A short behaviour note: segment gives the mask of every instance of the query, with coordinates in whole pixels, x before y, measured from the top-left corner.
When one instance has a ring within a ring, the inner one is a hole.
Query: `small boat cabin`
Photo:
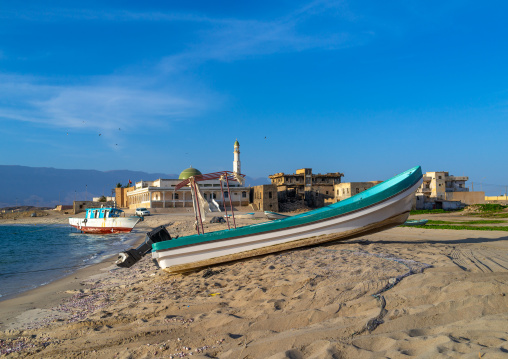
[[[94,218],[102,218],[119,217],[123,211],[117,208],[109,207],[105,207],[101,208],[89,208],[86,210],[86,214],[85,218],[89,219]]]

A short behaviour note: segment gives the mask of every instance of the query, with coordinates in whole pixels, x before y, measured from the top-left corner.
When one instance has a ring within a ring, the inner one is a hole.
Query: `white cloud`
[[[298,9],[285,16],[271,20],[229,19],[221,19],[209,20],[209,27],[201,31],[201,40],[181,53],[166,57],[161,61],[160,68],[166,72],[176,71],[186,68],[211,60],[226,62],[234,61],[255,55],[263,55],[279,53],[298,52],[313,49],[324,49],[328,50],[360,45],[364,43],[373,37],[373,32],[366,31],[354,34],[346,30],[348,23],[358,20],[347,8],[343,2],[316,1]],[[314,33],[301,29],[309,19],[323,18],[334,19],[338,22],[328,33]]]
[[[196,115],[206,107],[206,96],[200,96],[199,100],[183,93],[175,94],[177,89],[157,88],[145,88],[139,84],[144,82],[133,78],[121,79],[124,83],[117,78],[110,78],[87,85],[48,85],[49,80],[17,76],[0,76],[0,119],[32,122],[65,129],[80,128],[84,130],[108,132],[120,128],[128,129],[160,126],[170,121],[176,121],[188,118]]]
[[[307,20],[330,16],[346,23],[356,20],[341,2],[317,1],[299,8],[284,16],[271,20],[212,18],[196,14],[179,14],[155,12],[137,13],[125,11],[114,11],[101,14],[91,11],[50,10],[36,19],[77,16],[83,19],[98,17],[104,20],[183,21],[200,25],[195,27],[191,26],[188,31],[198,31],[199,39],[185,50],[161,60],[154,74],[144,76],[110,76],[89,78],[72,84],[55,83],[54,79],[24,76],[0,75],[0,119],[32,122],[65,129],[78,128],[85,130],[106,132],[121,128],[157,127],[168,123],[196,116],[210,108],[218,100],[214,94],[206,93],[186,92],[172,81],[176,76],[186,76],[175,71],[192,68],[210,60],[228,62],[252,56],[288,52],[296,52],[319,48],[327,49],[353,45],[362,41],[345,31],[331,31],[325,34],[312,34],[302,28]],[[25,19],[30,19],[30,13],[24,13]]]

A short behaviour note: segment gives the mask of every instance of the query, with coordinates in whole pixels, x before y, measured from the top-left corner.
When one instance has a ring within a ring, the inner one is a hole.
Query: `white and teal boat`
[[[173,273],[188,271],[217,264],[300,247],[347,239],[388,229],[404,223],[408,218],[415,192],[422,182],[422,169],[417,166],[352,197],[325,207],[286,218],[242,227],[238,228],[176,238],[153,243],[151,253],[161,268]]]
[[[404,223],[402,224],[405,226],[422,226],[427,224],[428,220],[426,219],[421,219],[419,220],[408,220]]]

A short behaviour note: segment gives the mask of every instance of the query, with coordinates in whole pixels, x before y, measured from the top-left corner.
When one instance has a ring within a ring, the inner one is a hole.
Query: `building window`
[[[207,193],[204,193],[203,197],[204,195],[204,199],[207,199]]]
[[[268,193],[268,197],[271,198],[272,198],[272,193],[270,190]]]
[[[330,194],[328,193],[330,192],[326,191],[326,195]]]
[[[356,188],[356,194],[360,193],[359,192],[359,188]]]
[[[246,193],[244,190],[242,193],[242,198],[246,198]]]
[[[438,176],[438,179],[442,179],[442,177],[440,176]]]
[[[177,199],[179,199],[179,197],[178,193],[174,193],[174,197],[175,201]]]
[[[228,198],[228,192],[224,192],[224,198]]]

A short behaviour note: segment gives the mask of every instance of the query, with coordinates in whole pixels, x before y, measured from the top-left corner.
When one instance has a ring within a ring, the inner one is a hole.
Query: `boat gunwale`
[[[422,177],[420,166],[416,166],[393,177],[369,189],[369,190],[378,186],[386,183],[404,174],[408,174],[407,178],[387,188],[383,189],[374,195],[379,195],[399,184],[403,183],[413,177],[416,177],[412,184],[406,186],[399,191],[381,200],[356,209],[323,218],[318,219],[307,222],[281,228],[275,228],[252,233],[239,234],[225,238],[214,238],[201,240],[193,243],[183,243],[180,245],[174,243],[177,241],[186,238],[192,237],[199,240],[201,236],[195,235],[182,237],[168,241],[155,243],[153,245],[153,251],[158,253],[176,249],[201,245],[211,243],[216,243],[224,241],[232,240],[243,237],[249,237],[262,234],[273,233],[289,229],[297,228],[338,218],[359,212],[380,204],[387,201],[408,190],[420,181]],[[262,223],[279,223],[288,219],[300,218],[295,216]],[[204,235],[216,234],[222,232],[228,234],[233,232],[226,230],[211,232]],[[247,226],[233,230],[235,231],[240,229],[253,228],[253,226]],[[326,208],[326,212],[337,208]],[[156,248],[163,245],[169,246],[165,248]],[[352,205],[363,199],[361,199],[356,202],[345,204]],[[310,212],[312,212],[322,210],[322,208]],[[308,214],[309,212],[302,214],[303,215]],[[349,198],[357,197],[355,196]]]

